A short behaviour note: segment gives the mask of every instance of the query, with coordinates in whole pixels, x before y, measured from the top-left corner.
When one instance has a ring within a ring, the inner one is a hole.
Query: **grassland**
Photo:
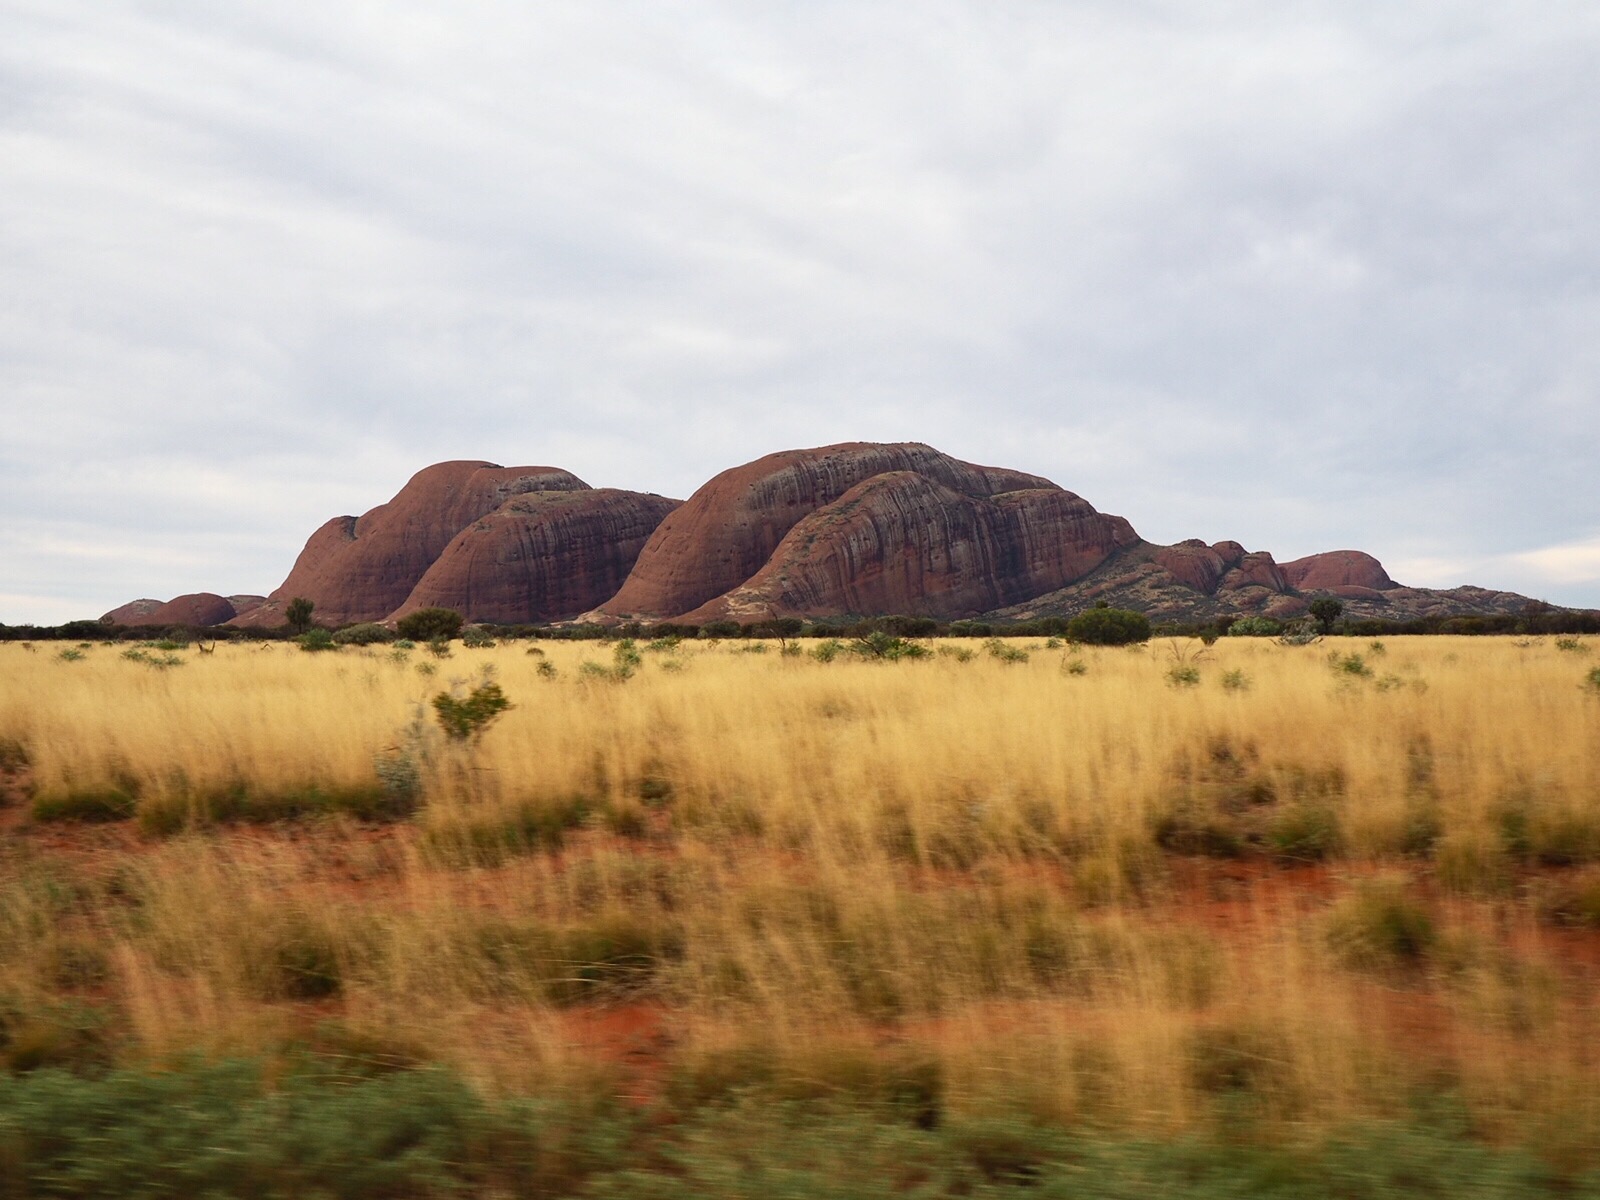
[[[0,1063],[13,1073],[59,1066],[86,1078],[232,1060],[254,1061],[270,1083],[310,1064],[352,1079],[441,1070],[492,1105],[528,1098],[674,1115],[687,1140],[707,1112],[736,1123],[751,1102],[892,1112],[909,1137],[1018,1121],[1037,1135],[1299,1146],[1445,1104],[1462,1144],[1532,1147],[1568,1183],[1600,1164],[1600,695],[1591,646],[1570,640],[1331,638],[1304,648],[1247,638],[1108,649],[946,642],[918,660],[818,659],[815,643],[688,643],[620,650],[598,643],[521,643],[435,655],[381,646],[310,655],[286,644],[221,645],[212,653],[0,645]],[[429,704],[441,690],[463,697],[491,676],[514,706],[472,739],[447,739]]]

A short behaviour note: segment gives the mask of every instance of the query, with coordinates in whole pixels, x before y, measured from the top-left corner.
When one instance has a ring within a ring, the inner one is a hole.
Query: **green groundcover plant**
[[[51,1069],[0,1078],[0,1197],[185,1197],[336,1198],[593,1196],[622,1198],[861,1197],[1211,1198],[1448,1197],[1457,1200],[1545,1196],[1600,1197],[1600,1176],[1563,1174],[1531,1154],[1477,1144],[1452,1106],[1438,1103],[1406,1122],[1364,1126],[1304,1147],[1254,1143],[1238,1128],[1225,1139],[1138,1140],[1063,1130],[1013,1116],[961,1120],[894,1106],[780,1102],[746,1092],[667,1114],[595,1098],[489,1100],[438,1067],[405,1070],[356,1060],[311,1060],[286,1075],[241,1061],[158,1072],[117,1071],[94,1079]]]

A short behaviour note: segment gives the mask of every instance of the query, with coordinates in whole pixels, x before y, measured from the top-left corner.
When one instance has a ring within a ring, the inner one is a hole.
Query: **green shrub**
[[[137,807],[137,789],[120,786],[106,786],[95,788],[43,792],[35,797],[32,810],[34,819],[43,822],[103,823],[125,820],[133,816]]]
[[[332,641],[339,645],[362,645],[385,644],[395,641],[397,635],[385,626],[375,622],[367,622],[348,626],[332,634]]]
[[[1027,651],[998,637],[991,637],[985,641],[984,647],[989,656],[999,662],[1010,664],[1028,663],[1030,657]]]
[[[439,607],[430,607],[417,610],[398,620],[396,627],[398,635],[402,638],[419,642],[430,642],[436,639],[451,640],[460,635],[464,621],[462,614],[451,609]]]
[[[1249,616],[1233,621],[1228,630],[1229,636],[1277,637],[1284,631],[1281,623],[1270,618],[1258,616]]]
[[[1201,680],[1201,674],[1199,668],[1191,663],[1180,662],[1173,665],[1166,671],[1166,678],[1169,685],[1180,688],[1197,686]]]
[[[105,1066],[110,1057],[105,1018],[98,1009],[79,1003],[22,1004],[0,995],[0,1089],[6,1088],[5,1074],[33,1072],[52,1068],[88,1072]],[[0,1123],[0,1196],[5,1194],[4,1126]]]
[[[10,1081],[0,1091],[0,1196],[164,1200],[174,1197],[302,1197],[329,1200],[441,1200],[445,1197],[590,1197],[594,1200],[798,1200],[941,1197],[1208,1200],[1305,1200],[1335,1196],[1363,1200],[1528,1200],[1593,1197],[1594,1180],[1557,1171],[1530,1153],[1479,1142],[1458,1105],[1441,1103],[1403,1119],[1280,1144],[1231,1126],[1221,1137],[1119,1137],[1090,1127],[1070,1130],[1019,1115],[1015,1103],[976,1116],[948,1114],[938,1067],[914,1054],[829,1050],[795,1066],[771,1048],[754,1046],[705,1055],[671,1076],[657,1120],[605,1099],[486,1099],[443,1068],[346,1070],[338,1058],[310,1057],[289,1075],[256,1063],[188,1064],[160,1072],[117,1071],[87,1078],[48,1068]],[[1190,1081],[1221,1102],[1275,1085],[1272,1037],[1247,1031],[1192,1044]]]
[[[462,697],[446,692],[436,693],[431,702],[441,728],[453,742],[477,741],[496,718],[513,707],[498,684],[486,678]]]
[[[1391,970],[1417,967],[1429,956],[1437,941],[1437,931],[1429,912],[1408,895],[1402,881],[1395,879],[1379,879],[1360,883],[1352,894],[1337,903],[1329,915],[1327,934],[1331,947],[1346,965],[1365,970]]]
[[[1535,894],[1535,907],[1541,918],[1551,923],[1565,926],[1595,929],[1600,928],[1600,871],[1590,869],[1542,882]]]
[[[1183,855],[1227,859],[1240,857],[1246,850],[1245,842],[1231,825],[1216,815],[1207,813],[1196,806],[1181,806],[1157,819],[1152,833],[1156,844],[1168,852]]]
[[[490,649],[495,647],[496,641],[491,632],[481,625],[473,625],[465,628],[461,634],[461,639],[464,646],[470,649]]]
[[[249,959],[252,986],[261,1000],[319,1000],[338,996],[343,991],[344,971],[337,943],[329,929],[306,914],[287,913],[264,929],[256,929],[251,933],[255,941]]]
[[[1197,1029],[1190,1037],[1188,1071],[1191,1085],[1199,1092],[1215,1096],[1250,1094],[1264,1096],[1282,1092],[1290,1085],[1291,1050],[1271,1031],[1257,1026],[1236,1024]]]
[[[274,790],[259,790],[241,781],[205,789],[181,789],[143,799],[136,810],[141,832],[152,837],[171,836],[188,829],[235,824],[261,825],[340,814],[370,821],[391,821],[405,818],[415,807],[414,800],[392,795],[381,780],[370,784],[337,785],[312,783]]]
[[[314,602],[304,597],[293,597],[286,607],[285,614],[286,623],[292,632],[303,633],[310,631],[313,611],[315,607]]]
[[[1274,855],[1282,861],[1293,863],[1308,863],[1321,861],[1332,856],[1339,848],[1340,838],[1337,816],[1331,805],[1314,801],[1304,801],[1286,806],[1275,814],[1266,829],[1267,845]]]
[[[1341,653],[1334,651],[1328,655],[1328,665],[1338,674],[1361,678],[1372,677],[1373,671],[1366,663],[1362,655],[1356,652]]]
[[[124,651],[121,656],[125,660],[158,669],[165,669],[185,664],[185,659],[174,653],[152,654],[142,648],[131,648]]]
[[[813,657],[818,661],[824,663],[830,663],[844,650],[844,643],[838,638],[828,638],[819,642],[811,651]]]
[[[588,797],[576,794],[528,800],[499,809],[436,820],[425,827],[418,842],[426,861],[451,869],[497,866],[514,858],[562,848],[568,831],[581,827],[595,807]]]
[[[321,628],[314,628],[300,635],[295,639],[297,644],[302,651],[313,652],[334,651],[338,649],[338,645],[333,634],[328,630]]]
[[[1250,681],[1243,669],[1233,669],[1223,673],[1220,679],[1221,686],[1227,691],[1240,692],[1248,690],[1250,686]]]
[[[1086,610],[1073,617],[1067,627],[1067,635],[1072,641],[1100,645],[1124,645],[1148,641],[1151,635],[1151,626],[1148,618],[1143,613],[1106,607]]]
[[[867,659],[883,661],[898,661],[904,659],[914,659],[926,657],[930,653],[926,647],[916,642],[881,631],[873,631],[852,641],[847,647],[853,652]]]

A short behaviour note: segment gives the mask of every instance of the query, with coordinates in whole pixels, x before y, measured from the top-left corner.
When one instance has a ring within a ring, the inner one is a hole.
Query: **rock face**
[[[198,628],[220,625],[234,618],[239,612],[234,599],[260,601],[260,597],[226,597],[206,592],[182,595],[166,602],[145,599],[137,600],[111,611],[99,619],[104,623],[128,626],[162,626],[181,625]]]
[[[163,601],[150,598],[140,598],[124,604],[102,615],[99,619],[102,624],[129,626],[146,623],[145,618],[163,605]]]
[[[1100,514],[1078,496],[1049,485],[989,495],[968,495],[915,471],[894,471],[871,477],[800,520],[781,541],[765,564],[744,584],[688,613],[686,620],[893,613],[949,619],[972,616],[1052,590],[1090,571],[1117,548],[1139,541],[1126,520]]]
[[[587,490],[587,485],[570,473],[553,467],[503,467],[484,461],[449,461],[418,471],[392,500],[358,517],[343,516],[327,522],[310,537],[284,584],[272,592],[262,605],[238,620],[238,624],[264,626],[282,624],[288,601],[300,595],[314,602],[314,620],[328,626],[364,621],[379,621],[404,604],[413,588],[461,530],[495,511],[510,498],[532,492]]]
[[[1363,551],[1342,550],[1316,554],[1284,564],[1282,569],[1285,577],[1292,586],[1301,591],[1335,591],[1350,587],[1382,592],[1398,586],[1388,575],[1379,561]]]
[[[506,623],[555,621],[582,613],[612,596],[623,582],[650,535],[679,502],[662,497],[610,489],[533,492],[513,499],[457,533],[393,614],[395,619],[419,608],[435,606],[455,609],[478,621]]]
[[[847,443],[815,449],[779,452],[717,475],[665,520],[647,543],[625,585],[601,608],[601,617],[666,618],[692,612],[748,581],[765,566],[785,537],[804,517],[839,500],[857,484],[891,472],[909,472],[940,485],[959,496],[985,498],[1017,490],[1055,487],[1036,475],[963,463],[922,444]]]
[[[262,603],[234,620],[236,625],[272,627],[284,623],[288,601],[300,595],[314,602],[313,620],[327,626],[381,620],[433,604],[456,608],[470,619],[506,622],[545,621],[573,616],[611,595],[627,573],[646,538],[679,502],[639,493],[593,489],[570,472],[551,467],[504,467],[482,461],[451,461],[420,470],[391,501],[357,518],[345,516],[327,522],[311,536],[286,581]]]
[[[1071,615],[1099,602],[1141,610],[1157,620],[1198,622],[1251,613],[1286,618],[1303,614],[1315,593],[1338,595],[1348,616],[1392,619],[1519,612],[1528,598],[1479,588],[1413,589],[1396,583],[1373,556],[1352,549],[1316,554],[1284,564],[1233,541],[1147,544],[1123,518],[1099,513],[1087,501],[1036,475],[962,462],[921,443],[849,443],[773,454],[716,475],[685,503],[643,493],[594,488],[557,467],[503,467],[480,461],[444,462],[418,472],[392,500],[359,517],[336,517],[312,534],[285,583],[268,597],[191,594],[166,603],[139,599],[101,618],[119,624],[280,626],[295,595],[313,600],[316,623],[331,626],[397,617],[426,606],[453,607],[470,620],[495,622],[759,620],[772,617],[828,618],[893,614],[1010,619]]]
[[[211,593],[202,592],[180,596],[161,606],[146,618],[145,623],[167,625],[179,624],[195,627],[205,627],[222,624],[234,618],[237,614],[235,607],[227,598]]]

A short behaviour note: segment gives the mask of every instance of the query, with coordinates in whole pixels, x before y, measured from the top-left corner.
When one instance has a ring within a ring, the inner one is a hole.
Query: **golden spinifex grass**
[[[590,643],[406,652],[225,646],[163,669],[100,646],[76,661],[0,646],[0,735],[18,761],[0,885],[0,1024],[12,1063],[100,1054],[136,1060],[186,1053],[273,1053],[296,1043],[366,1066],[444,1059],[489,1085],[523,1089],[620,1069],[632,1089],[686,1103],[747,1085],[804,1097],[846,1093],[974,1107],[1005,1102],[1071,1118],[1171,1128],[1221,1111],[1299,1125],[1394,1109],[1422,1084],[1459,1093],[1486,1127],[1592,1142],[1600,1127],[1594,1044],[1600,844],[1600,697],[1586,686],[1583,646],[1440,638],[1288,646],[1248,639],[1082,650],[1025,642],[1026,662],[986,652],[883,662],[732,642],[645,649],[626,680],[613,646]],[[488,665],[513,706],[475,738],[445,739],[427,703],[446,687],[467,695]],[[79,834],[49,817],[131,815],[131,821]],[[384,825],[353,819],[347,796],[369,796]],[[72,803],[94,795],[124,797],[129,809]],[[298,817],[251,831],[228,822]]]

